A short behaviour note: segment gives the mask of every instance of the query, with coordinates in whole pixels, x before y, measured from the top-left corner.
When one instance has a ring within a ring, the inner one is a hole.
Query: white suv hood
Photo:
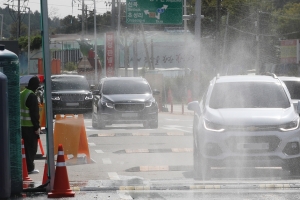
[[[205,118],[215,123],[226,125],[277,125],[286,123],[295,120],[298,116],[293,107],[290,107],[285,109],[280,108],[276,109],[272,108],[273,109],[263,108],[251,108],[217,109],[206,108]]]

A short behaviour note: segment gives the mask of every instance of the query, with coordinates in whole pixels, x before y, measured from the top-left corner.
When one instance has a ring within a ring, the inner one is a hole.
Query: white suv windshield
[[[210,107],[214,109],[227,108],[288,108],[290,105],[289,101],[285,92],[281,85],[279,84],[267,82],[232,82],[228,83],[216,83],[213,89],[209,104]]]
[[[151,90],[147,82],[138,80],[113,80],[109,81],[105,81],[103,86],[103,90],[102,93],[107,95],[112,94],[150,94],[151,92]]]

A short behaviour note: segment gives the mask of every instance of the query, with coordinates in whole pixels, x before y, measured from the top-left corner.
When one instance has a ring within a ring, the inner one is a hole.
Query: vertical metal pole
[[[98,69],[97,60],[97,43],[96,28],[96,0],[94,0],[94,34],[95,46],[94,50],[95,50],[94,56],[95,55],[95,79],[94,84],[96,85],[98,82],[98,71],[97,67]]]
[[[111,28],[113,32],[115,29],[115,0],[112,0],[112,6],[111,21]]]
[[[226,25],[226,27],[224,37],[224,41],[223,48],[222,57],[221,64],[223,72],[225,72],[226,76],[228,71],[228,65],[225,71],[223,68],[224,66],[224,60],[226,48],[226,42],[227,38],[228,26],[229,16],[229,12],[227,12]]]
[[[127,42],[128,32],[126,29],[125,34],[125,44],[124,59],[125,75],[125,77],[128,77],[128,70],[129,58],[128,60],[129,54],[129,50]]]
[[[20,36],[20,30],[21,24],[20,9],[20,0],[18,0],[18,14],[17,12],[18,16],[18,26],[17,39],[17,41]]]
[[[199,44],[198,53],[198,58],[197,63],[198,68],[195,67],[194,70],[195,71],[194,76],[195,80],[193,82],[193,96],[197,98],[199,97],[200,84],[201,84],[199,80],[200,80],[200,76],[202,68],[201,63],[201,5],[202,1],[200,0],[196,0],[195,9],[196,18],[195,23],[195,35],[196,43]]]
[[[184,32],[186,35],[187,27],[187,20],[184,20]],[[187,15],[186,2],[186,0],[184,0],[184,15]]]
[[[4,39],[3,38],[2,34],[3,26],[3,14],[0,14],[2,18],[1,29],[1,36],[0,40]]]
[[[51,85],[50,52],[49,41],[48,18],[48,10],[47,6],[48,4],[48,0],[40,0],[41,8],[41,13],[42,23],[41,30],[42,28],[43,56],[44,71],[45,81],[45,88],[46,110],[46,125],[47,135],[46,133],[47,141],[47,148],[48,168],[50,180],[50,184],[47,188],[48,191],[51,191],[53,189],[54,181],[55,170],[54,163],[54,150],[53,143],[54,145],[53,136],[53,118],[51,94]]]
[[[84,17],[85,19],[84,10],[84,0],[82,0],[82,35],[81,33],[82,40],[84,37]]]
[[[256,49],[257,47],[256,54],[257,52],[256,57],[256,74],[258,74],[260,69],[260,26],[259,28],[260,20],[260,13],[261,12],[257,11],[257,15],[256,28],[256,40],[257,44]]]
[[[27,72],[29,76],[30,72],[30,7],[26,7],[29,9],[28,13],[29,17],[28,21],[29,19],[28,24],[28,67]]]
[[[153,44],[153,39],[151,39],[151,66],[152,70],[156,69],[154,67],[154,57]]]

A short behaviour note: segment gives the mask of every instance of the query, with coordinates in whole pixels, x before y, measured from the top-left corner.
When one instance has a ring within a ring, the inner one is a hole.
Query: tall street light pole
[[[2,34],[3,26],[3,14],[0,14],[1,18],[2,17],[1,30],[1,36],[0,40],[4,39],[3,38]]]
[[[95,46],[94,51],[95,51],[94,55],[95,59],[94,57],[95,61],[95,80],[94,84],[96,85],[98,82],[98,71],[97,67],[98,69],[97,60],[97,43],[96,28],[96,0],[94,0],[94,34]]]
[[[30,72],[30,7],[26,7],[24,8],[28,9],[28,62],[27,73],[29,76]]]

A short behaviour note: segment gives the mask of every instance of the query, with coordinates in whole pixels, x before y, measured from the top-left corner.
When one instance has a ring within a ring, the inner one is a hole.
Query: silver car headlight
[[[295,120],[290,122],[279,126],[279,129],[282,131],[287,132],[285,131],[290,131],[298,129],[299,125],[299,118],[298,118]]]
[[[93,98],[93,96],[90,92],[86,97],[85,95],[85,100],[92,100]]]
[[[106,101],[105,106],[109,108],[113,108],[115,106],[111,103],[107,102]]]
[[[210,131],[219,132],[223,132],[225,130],[222,126],[222,125],[211,122],[205,119],[203,121],[205,129]]]
[[[152,106],[152,102],[150,100],[149,102],[145,102],[145,107],[151,107]]]

